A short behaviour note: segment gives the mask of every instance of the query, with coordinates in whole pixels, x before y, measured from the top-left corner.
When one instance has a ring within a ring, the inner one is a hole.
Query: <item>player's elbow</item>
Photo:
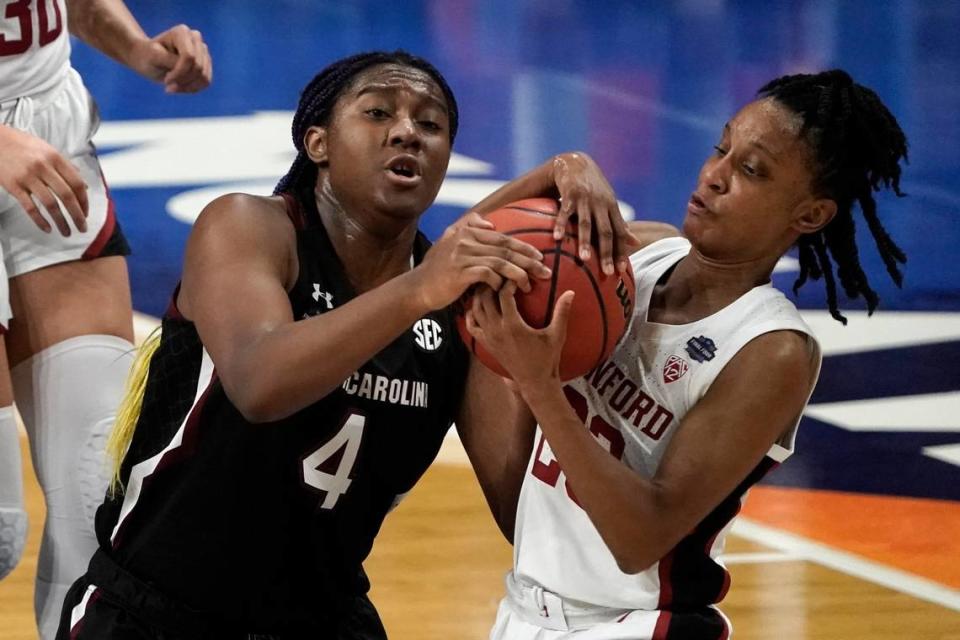
[[[610,551],[621,572],[632,575],[642,573],[661,560],[680,542],[684,535],[683,531],[690,531],[689,523],[677,517],[677,512],[669,508],[669,499],[662,490],[650,496],[650,503],[657,506],[633,524],[617,531],[617,535],[606,540]]]
[[[242,393],[236,395],[231,399],[234,405],[245,421],[252,424],[262,424],[276,421],[286,417],[285,412],[281,411],[265,398],[260,398],[250,394]]]
[[[268,383],[267,376],[254,376],[244,379],[222,380],[226,395],[245,421],[252,424],[261,424],[273,422],[284,419],[295,412],[284,398],[281,390]]]
[[[619,527],[615,530],[600,531],[602,537],[619,570],[625,574],[631,575],[643,572],[660,559],[659,545],[655,544],[656,538],[652,537],[650,528],[628,525]]]
[[[661,558],[642,549],[633,548],[619,552],[613,551],[614,558],[619,569],[622,573],[630,575],[640,574],[648,569]]]

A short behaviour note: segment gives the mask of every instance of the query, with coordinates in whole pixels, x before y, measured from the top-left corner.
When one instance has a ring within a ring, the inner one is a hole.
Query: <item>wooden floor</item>
[[[405,640],[485,639],[502,593],[502,576],[511,563],[511,549],[495,529],[470,469],[455,461],[436,463],[413,492],[388,519],[367,567],[374,585],[372,596],[393,639]],[[727,553],[734,584],[722,607],[733,622],[737,640],[960,640],[960,613],[872,583],[733,535]],[[32,581],[35,569],[43,511],[41,494],[33,478],[28,455],[24,455],[27,495],[31,524],[28,546],[20,566],[0,584],[0,640],[34,640],[32,605]]]

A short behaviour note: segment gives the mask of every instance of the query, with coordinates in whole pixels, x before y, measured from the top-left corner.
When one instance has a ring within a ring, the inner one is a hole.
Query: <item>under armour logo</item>
[[[312,296],[315,301],[319,301],[321,298],[325,301],[328,310],[333,308],[332,299],[333,298],[332,293],[320,290],[320,285],[316,283],[313,284],[314,290]]]

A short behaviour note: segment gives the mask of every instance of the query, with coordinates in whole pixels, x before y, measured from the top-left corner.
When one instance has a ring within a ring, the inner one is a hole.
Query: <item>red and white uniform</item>
[[[712,606],[725,596],[730,578],[720,560],[726,534],[750,487],[773,466],[792,455],[796,424],[770,450],[756,470],[665,557],[638,575],[623,574],[585,511],[577,503],[539,427],[520,496],[515,531],[514,569],[508,577],[508,595],[503,601],[491,638],[666,639],[675,638],[727,638],[730,623]],[[605,449],[643,477],[652,478],[666,449],[688,411],[702,398],[723,368],[740,349],[757,336],[771,331],[793,330],[807,335],[815,346],[816,340],[792,303],[770,284],[756,287],[720,311],[690,324],[670,325],[646,321],[647,308],[655,284],[667,270],[689,253],[690,243],[684,238],[670,238],[650,245],[632,256],[637,304],[632,322],[613,355],[593,372],[566,385],[565,392],[574,409]],[[718,429],[736,428],[735,424],[717,424]]]
[[[113,208],[91,140],[99,125],[99,116],[96,105],[78,74],[70,65],[70,39],[67,27],[67,12],[64,0],[0,0],[0,125],[13,127],[30,133],[47,141],[75,166],[88,186],[89,213],[86,232],[80,233],[71,225],[73,233],[66,238],[56,230],[46,234],[33,223],[13,196],[0,188],[0,254],[2,261],[0,277],[4,280],[57,263],[127,252],[121,238],[118,249]],[[5,325],[11,314],[5,288],[0,299],[0,325]]]
[[[24,96],[30,96],[49,90],[60,81],[69,69],[70,41],[67,29],[67,14],[64,0],[1,0],[0,5],[0,104]]]

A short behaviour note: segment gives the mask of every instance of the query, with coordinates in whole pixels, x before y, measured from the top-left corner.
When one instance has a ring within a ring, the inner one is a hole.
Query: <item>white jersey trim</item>
[[[192,405],[174,436],[165,448],[150,458],[135,464],[131,470],[119,517],[111,535],[111,542],[115,544],[118,533],[140,498],[145,480],[154,473],[165,455],[181,446],[186,427],[198,405],[199,401],[209,387],[213,379],[214,371],[214,365],[205,348],[202,353],[202,358],[195,397]]]
[[[70,627],[71,637],[75,630],[76,626],[81,622],[86,612],[87,607],[91,598],[98,588],[97,586],[90,584],[87,588],[80,602],[71,610]]]

